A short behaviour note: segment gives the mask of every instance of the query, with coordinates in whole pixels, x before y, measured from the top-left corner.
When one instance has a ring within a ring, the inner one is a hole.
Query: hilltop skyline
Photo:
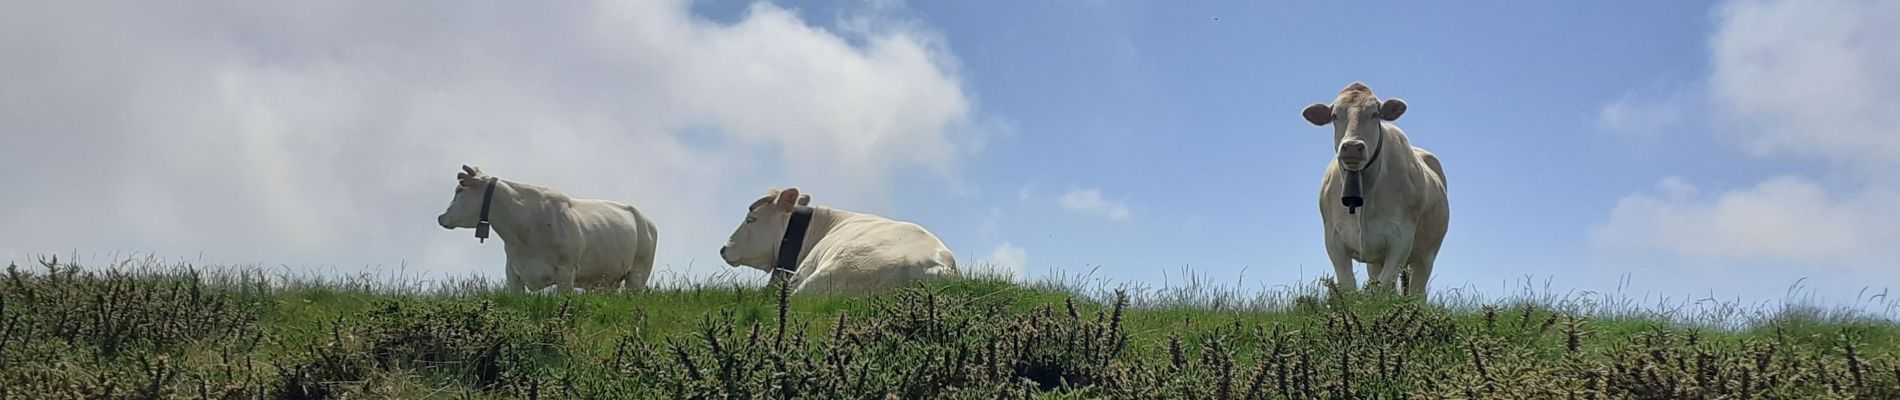
[[[1158,285],[1187,271],[1248,287],[1296,284],[1329,273],[1315,202],[1332,130],[1305,124],[1298,111],[1356,81],[1411,106],[1397,125],[1445,162],[1452,222],[1431,286],[1510,294],[1525,276],[1561,291],[1627,292],[1748,302],[1778,300],[1795,281],[1838,303],[1900,280],[1900,177],[1900,134],[1888,120],[1900,113],[1900,49],[1881,35],[1900,22],[1900,4],[1871,0],[1824,2],[1748,0],[1629,4],[1379,5],[1114,2],[668,1],[557,4],[344,2],[285,6],[84,2],[0,4],[0,166],[0,221],[0,256],[24,263],[34,254],[140,253],[219,264],[259,264],[314,271],[405,268],[431,274],[501,275],[502,247],[435,226],[461,164],[581,197],[626,200],[656,219],[662,236],[657,269],[687,277],[732,272],[715,253],[751,201],[771,187],[799,187],[819,204],[917,221],[942,237],[965,267],[995,263],[1031,278],[1090,272],[1098,278]]]

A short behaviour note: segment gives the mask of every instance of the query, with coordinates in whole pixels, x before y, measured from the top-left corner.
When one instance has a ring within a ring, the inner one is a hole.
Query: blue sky
[[[499,274],[500,249],[426,223],[445,204],[455,165],[476,162],[495,175],[554,186],[578,196],[624,199],[660,215],[665,268],[695,276],[722,270],[712,250],[738,220],[737,209],[770,186],[801,186],[822,204],[918,221],[940,235],[966,264],[997,261],[1036,275],[1094,270],[1098,278],[1158,284],[1185,269],[1248,286],[1286,284],[1328,273],[1316,206],[1320,174],[1330,157],[1330,129],[1306,125],[1297,111],[1358,80],[1411,106],[1398,125],[1445,162],[1454,216],[1432,285],[1509,292],[1526,275],[1562,290],[1614,291],[1626,275],[1632,292],[1754,301],[1779,299],[1798,278],[1830,299],[1851,300],[1862,287],[1885,288],[1900,277],[1900,215],[1891,209],[1900,183],[1877,172],[1900,164],[1900,135],[1880,117],[1900,111],[1881,99],[1900,89],[1900,48],[1868,39],[1900,19],[1900,8],[1877,1],[1586,2],[1488,4],[1187,2],[705,1],[574,5],[525,10],[506,3],[392,6],[348,2],[291,10],[222,5],[164,11],[117,29],[86,24],[142,17],[135,4],[100,7],[11,3],[0,82],[25,89],[0,94],[5,148],[96,148],[91,165],[49,166],[54,156],[27,153],[0,162],[7,184],[43,194],[1,201],[13,221],[69,228],[7,233],[0,248],[15,260],[42,252],[148,252],[162,257],[342,270],[398,264],[429,272]]]

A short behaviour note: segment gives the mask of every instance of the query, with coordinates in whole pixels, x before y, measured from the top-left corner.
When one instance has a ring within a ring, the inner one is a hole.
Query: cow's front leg
[[[1416,262],[1410,265],[1411,269],[1411,281],[1407,283],[1405,290],[1405,295],[1416,296],[1422,301],[1427,299],[1427,285],[1433,266],[1433,260],[1428,258],[1422,261]]]
[[[571,293],[583,289],[578,283],[578,275],[582,268],[578,251],[576,250],[559,261],[560,268],[556,272],[556,276],[563,292]]]
[[[561,291],[570,293],[575,291],[580,288],[577,283],[577,278],[578,268],[569,263],[565,265],[569,265],[557,274],[560,281]]]
[[[563,224],[554,226],[559,234],[553,242],[553,249],[555,270],[553,271],[561,291],[570,293],[579,288],[576,283],[578,273],[583,266],[582,261],[585,248],[584,236],[580,232],[578,225],[572,224]]]
[[[573,292],[578,288],[577,281],[577,276],[579,268],[577,261],[579,257],[564,253],[555,258],[553,274],[561,292]]]
[[[1387,256],[1382,262],[1382,268],[1377,276],[1378,288],[1382,291],[1389,291],[1396,288],[1400,272],[1404,271],[1409,257],[1402,256],[1410,254],[1412,243],[1411,235],[1401,235],[1389,241],[1389,247],[1386,251]]]
[[[505,284],[505,289],[512,292],[519,292],[525,289],[524,285],[520,276],[511,266],[506,273]]]
[[[1340,290],[1349,291],[1356,291],[1358,287],[1352,260],[1350,250],[1345,248],[1344,244],[1335,239],[1329,234],[1325,242],[1326,248],[1329,258],[1335,269],[1335,286]]]
[[[505,263],[505,290],[509,292],[516,293],[529,289],[522,276],[522,272],[526,268],[533,268],[532,263],[528,257],[519,256],[518,250],[510,248]]]
[[[1368,290],[1392,290],[1391,282],[1385,281],[1381,277],[1385,276],[1385,267],[1383,262],[1374,263],[1370,262],[1366,264],[1368,272],[1369,281],[1367,282]]]

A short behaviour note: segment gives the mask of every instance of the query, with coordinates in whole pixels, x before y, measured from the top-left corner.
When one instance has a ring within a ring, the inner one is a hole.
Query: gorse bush
[[[221,291],[207,290],[197,271],[186,270],[168,277],[136,276],[118,269],[101,273],[85,272],[76,267],[61,267],[56,258],[42,263],[48,272],[41,274],[29,274],[13,264],[6,269],[6,296],[0,296],[0,309],[11,307],[21,312],[8,314],[0,339],[9,341],[35,337],[57,340],[90,358],[104,360],[113,359],[128,351],[163,349],[194,341],[236,338],[248,332],[258,316],[258,304],[235,299]]]
[[[247,367],[240,378],[231,357],[256,350],[261,337],[254,329],[263,306],[260,302],[208,287],[198,270],[183,269],[164,274],[144,274],[118,270],[95,272],[60,264],[56,258],[42,261],[43,273],[30,272],[9,264],[0,294],[0,381],[9,398],[69,398],[170,397],[193,377],[207,395],[213,385],[206,378],[214,371],[225,374],[215,387],[260,384]],[[182,360],[191,357],[223,357],[202,363],[205,375],[188,375]]]
[[[279,371],[283,381],[275,395],[284,398],[326,398],[342,389],[337,383],[361,382],[379,371],[407,371],[489,392],[518,390],[529,385],[535,358],[557,355],[568,346],[565,340],[569,319],[564,303],[562,316],[551,320],[534,322],[517,312],[496,309],[492,302],[421,302],[397,300],[381,300],[359,318],[331,325],[331,335],[319,344],[306,344],[290,366]]]
[[[196,398],[203,399],[476,398],[874,399],[909,398],[1323,399],[1474,398],[1487,399],[1900,398],[1900,328],[1882,321],[1783,321],[1744,330],[1704,330],[1656,321],[1605,319],[1556,311],[1537,303],[1494,304],[1459,312],[1397,297],[1328,291],[1293,297],[1285,310],[1221,311],[1191,308],[1143,308],[1125,291],[1092,298],[989,281],[965,281],[907,288],[873,296],[792,298],[783,287],[661,290],[638,293],[543,295],[472,290],[453,294],[384,293],[371,290],[208,274],[192,269],[92,270],[48,260],[38,268],[10,267],[0,290],[0,394],[8,398]]]

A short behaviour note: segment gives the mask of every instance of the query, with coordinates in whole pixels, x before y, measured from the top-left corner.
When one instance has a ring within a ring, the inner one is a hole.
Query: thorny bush
[[[1642,332],[1601,332],[1600,322],[1526,304],[1492,307],[1471,316],[1385,295],[1339,293],[1302,297],[1284,312],[1135,310],[1121,291],[1106,301],[1011,295],[1043,293],[1014,287],[935,285],[896,290],[818,313],[794,312],[788,288],[775,287],[775,303],[775,316],[738,313],[752,304],[695,309],[688,318],[647,319],[645,309],[667,307],[639,294],[416,296],[366,294],[361,307],[318,320],[292,312],[295,293],[209,283],[195,272],[97,272],[48,261],[41,272],[10,268],[0,289],[0,397],[42,399],[99,398],[301,399],[418,397],[499,398],[879,399],[896,398],[1338,399],[1456,398],[1501,399],[1825,398],[1900,399],[1900,364],[1894,357],[1891,330],[1809,326],[1763,335],[1715,334],[1657,324]],[[512,304],[526,296],[560,303],[553,314],[531,314]],[[602,316],[610,304],[634,304],[638,323]]]

